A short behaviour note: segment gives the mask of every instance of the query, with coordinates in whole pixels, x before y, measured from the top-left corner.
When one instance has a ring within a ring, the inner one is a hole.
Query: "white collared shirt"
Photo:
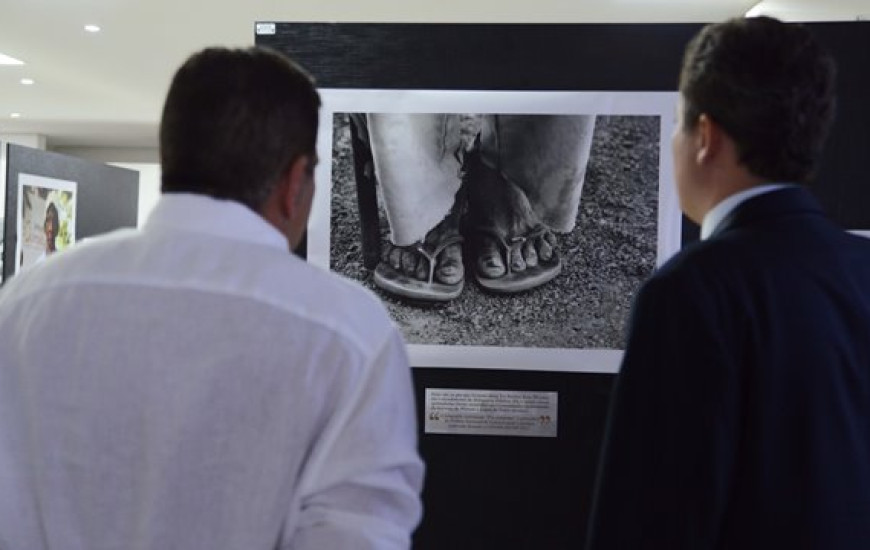
[[[721,201],[706,213],[702,222],[700,238],[703,240],[709,238],[721,222],[731,212],[741,204],[747,200],[756,196],[778,190],[789,186],[792,184],[784,184],[776,183],[754,186],[729,196]]]
[[[210,549],[407,549],[411,532],[420,519],[423,466],[416,450],[416,423],[410,372],[403,340],[379,301],[365,289],[290,255],[285,237],[241,204],[192,195],[163,195],[141,231],[121,230],[61,252],[11,279],[0,293],[0,548],[7,550]]]

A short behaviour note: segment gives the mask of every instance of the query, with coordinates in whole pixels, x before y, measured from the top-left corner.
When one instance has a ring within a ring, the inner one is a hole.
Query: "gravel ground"
[[[525,293],[507,296],[486,293],[468,276],[462,296],[446,304],[430,306],[401,300],[375,288],[370,272],[363,267],[348,117],[341,113],[334,117],[333,173],[330,265],[333,270],[358,281],[379,294],[409,343],[543,348],[622,349],[625,326],[633,296],[655,267],[658,193],[659,118],[650,116],[597,116],[592,148],[575,231],[558,236],[563,267],[561,274],[549,283]],[[382,213],[381,231],[386,239],[387,229]]]

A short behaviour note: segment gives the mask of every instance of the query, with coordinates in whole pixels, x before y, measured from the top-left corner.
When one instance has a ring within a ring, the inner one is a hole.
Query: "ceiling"
[[[45,136],[48,148],[79,147],[156,148],[157,125],[164,95],[174,70],[193,52],[210,45],[239,46],[252,44],[254,21],[420,22],[705,22],[743,15],[758,0],[539,0],[519,3],[508,9],[503,0],[321,0],[306,2],[291,0],[0,0],[0,52],[26,62],[18,66],[0,66],[0,134],[36,134]],[[870,14],[870,0],[766,0],[767,13],[794,20],[853,19]],[[93,34],[83,30],[86,24],[100,25],[101,31]],[[34,80],[32,85],[21,84],[22,77]]]

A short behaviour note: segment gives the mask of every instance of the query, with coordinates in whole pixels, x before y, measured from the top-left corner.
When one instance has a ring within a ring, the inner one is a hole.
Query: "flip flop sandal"
[[[499,278],[489,278],[480,273],[476,260],[474,264],[474,271],[477,282],[485,289],[493,292],[506,294],[522,292],[539,286],[550,281],[560,273],[562,265],[556,249],[553,252],[553,256],[545,262],[539,258],[537,265],[532,267],[527,266],[523,271],[511,271],[510,252],[513,247],[521,246],[527,239],[541,236],[547,230],[541,226],[525,236],[512,237],[509,243],[490,228],[478,227],[476,231],[487,234],[502,246],[502,256],[507,272]]]
[[[453,235],[442,241],[431,253],[426,250],[425,246],[421,243],[399,248],[411,249],[420,254],[428,261],[429,267],[428,280],[419,280],[405,274],[382,261],[377,266],[373,275],[375,285],[386,291],[399,296],[416,300],[442,302],[452,300],[459,296],[464,286],[464,279],[452,284],[441,283],[435,280],[436,259],[448,246],[463,242],[462,235]]]

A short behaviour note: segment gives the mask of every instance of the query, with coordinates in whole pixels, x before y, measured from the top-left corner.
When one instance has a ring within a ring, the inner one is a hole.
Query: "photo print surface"
[[[330,213],[309,229],[309,259],[364,284],[381,298],[410,345],[412,361],[423,365],[615,372],[631,302],[642,281],[679,246],[679,218],[670,186],[670,155],[662,156],[662,144],[668,143],[674,114],[672,94],[379,92],[376,99],[356,91],[345,94],[325,90],[322,126],[329,141],[320,145],[321,170],[332,189],[318,210]],[[374,186],[377,213],[366,220],[358,197],[366,186]],[[377,237],[365,246],[362,236],[364,226]],[[328,225],[321,234],[319,226],[328,216]],[[384,104],[384,94],[397,100]]]
[[[30,265],[40,262],[48,256],[72,245],[75,241],[76,213],[76,192],[77,186],[75,182],[21,173],[18,179],[17,231],[15,271],[16,273]]]

